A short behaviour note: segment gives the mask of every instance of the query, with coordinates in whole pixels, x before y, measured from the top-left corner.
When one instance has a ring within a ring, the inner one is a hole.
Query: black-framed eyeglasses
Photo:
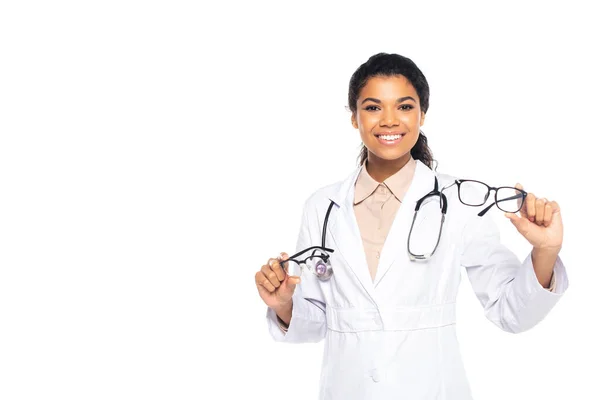
[[[331,254],[335,250],[321,246],[312,246],[297,253],[291,256],[286,260],[282,262],[284,269],[289,276],[301,276],[305,266],[321,280],[326,280],[330,278],[333,272],[329,261]]]
[[[524,190],[513,187],[506,186],[496,187],[492,187],[480,181],[464,179],[458,179],[451,185],[443,189],[444,190],[456,184],[458,187],[458,192],[459,200],[464,204],[468,206],[483,206],[488,200],[491,192],[495,190],[494,202],[478,213],[478,216],[483,216],[495,205],[502,211],[510,213],[516,213],[521,209],[527,194]]]

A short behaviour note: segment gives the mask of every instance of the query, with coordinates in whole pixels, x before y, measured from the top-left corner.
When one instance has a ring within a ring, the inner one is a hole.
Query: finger
[[[271,292],[265,288],[262,284],[258,284],[257,282],[257,288],[259,292],[259,295],[264,298],[266,296],[272,295],[271,294]]]
[[[261,270],[256,274],[255,279],[256,283],[259,290],[260,291],[266,290],[269,294],[270,293],[274,292],[276,288],[271,284],[269,280],[264,274]]]
[[[296,285],[300,283],[301,278],[300,277],[296,277],[288,276],[288,277],[285,282],[285,285],[289,288],[293,290],[296,286]]]
[[[289,259],[288,253],[282,252],[278,258],[279,261],[281,266],[284,271],[285,274],[287,275],[286,263],[284,261]]]
[[[277,278],[280,282],[284,280],[285,276],[285,274],[280,263],[278,259],[274,259],[272,258],[270,259],[269,260],[269,265],[271,269],[275,274]]]
[[[272,267],[268,265],[264,265],[261,269],[262,272],[270,282],[275,288],[278,288],[281,284],[275,273],[271,268]]]
[[[536,210],[535,219],[536,224],[540,225],[543,224],[544,219],[545,203],[544,199],[539,197],[536,201],[535,206]]]
[[[553,212],[552,206],[551,202],[547,202],[544,207],[545,207],[544,214],[544,218],[543,223],[544,221],[544,226],[547,227],[549,226],[552,220]]]
[[[300,283],[301,281],[301,277],[299,276],[295,277],[289,276],[287,281],[287,285],[295,285]]]
[[[512,213],[505,213],[504,215],[508,218],[509,218],[512,223],[522,235],[526,236],[528,234],[529,228],[530,223],[529,222],[526,218],[517,216],[516,214]]]
[[[527,214],[526,217],[530,220],[528,221],[534,222],[535,218],[535,214],[536,210],[535,211],[536,198],[534,194],[529,192],[526,198],[526,210]]]
[[[555,201],[550,202],[550,203],[552,207],[552,220],[553,222],[559,224],[557,225],[562,225],[562,220],[560,207],[556,201]]]

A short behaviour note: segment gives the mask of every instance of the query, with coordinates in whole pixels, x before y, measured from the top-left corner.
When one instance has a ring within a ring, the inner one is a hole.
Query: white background
[[[361,142],[345,108],[350,75],[370,56],[381,51],[407,55],[423,70],[431,86],[431,104],[424,128],[441,172],[501,185],[521,182],[527,191],[559,202],[566,229],[562,256],[572,285],[553,311],[535,329],[515,336],[501,331],[486,320],[467,280],[463,280],[458,305],[458,336],[475,399],[528,399],[599,398],[598,289],[600,278],[597,258],[598,194],[598,102],[597,19],[586,2],[470,4],[451,2],[416,6],[411,2],[347,2],[334,6],[324,2],[210,2],[145,1],[57,2],[5,1],[0,7],[0,399],[145,399],[316,398],[322,344],[286,345],[274,343],[267,332],[264,306],[255,289],[254,274],[266,260],[282,251],[294,251],[303,201],[317,188],[344,178],[354,169]],[[523,259],[530,248],[498,210],[503,241]]]

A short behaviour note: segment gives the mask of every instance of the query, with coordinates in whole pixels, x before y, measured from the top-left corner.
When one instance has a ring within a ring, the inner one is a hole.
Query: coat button
[[[381,378],[381,374],[379,370],[378,369],[374,369],[372,372],[371,376],[374,382],[380,382]]]

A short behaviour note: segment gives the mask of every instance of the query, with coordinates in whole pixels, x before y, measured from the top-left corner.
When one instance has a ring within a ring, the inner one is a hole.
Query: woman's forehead
[[[382,100],[389,99],[394,101],[398,98],[407,96],[411,96],[417,98],[416,90],[408,80],[408,79],[401,75],[396,75],[392,76],[376,76],[370,78],[360,92],[360,98],[372,97],[377,98]]]

